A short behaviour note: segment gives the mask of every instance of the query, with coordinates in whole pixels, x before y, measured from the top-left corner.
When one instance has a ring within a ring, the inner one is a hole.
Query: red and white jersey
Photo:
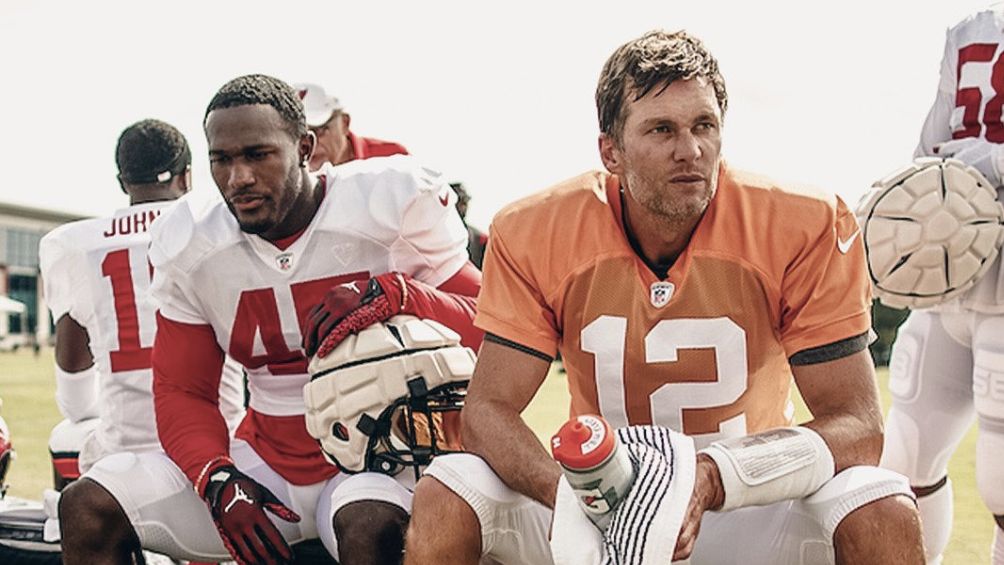
[[[1004,116],[1001,111],[1004,100],[1004,13],[989,10],[974,14],[948,30],[942,62],[937,96],[924,124],[915,157],[937,156],[935,149],[939,144],[955,139],[974,138],[989,144],[1004,144]],[[931,309],[938,311],[973,310],[988,313],[1004,313],[1004,265],[999,255],[995,263],[977,285],[956,299]],[[1002,180],[993,166],[977,166],[998,189],[998,200],[1004,202]]]
[[[77,221],[59,227],[47,234],[40,242],[40,263],[46,301],[56,321],[66,314],[87,330],[91,350],[98,373],[101,398],[99,410],[100,422],[95,437],[103,453],[122,451],[138,451],[159,448],[154,416],[151,388],[152,378],[150,356],[156,330],[155,310],[149,299],[152,270],[147,258],[152,224],[172,202],[165,201],[125,207],[108,217]],[[228,365],[229,371],[224,383],[222,403],[232,421],[243,413],[243,385],[239,367]]]
[[[454,207],[456,196],[438,172],[424,168],[407,155],[355,161],[319,170],[321,182],[325,183],[325,197],[310,224],[292,243],[282,248],[258,236],[244,233],[223,201],[200,211],[183,202],[157,223],[150,255],[155,269],[153,292],[162,316],[170,321],[210,328],[218,348],[238,360],[247,370],[250,395],[249,413],[236,436],[248,441],[274,469],[295,484],[310,484],[334,475],[338,470],[325,463],[317,443],[307,433],[304,421],[303,387],[309,380],[301,333],[307,313],[332,286],[368,278],[390,271],[399,271],[436,287],[457,273],[467,262],[467,232]],[[191,476],[198,473],[199,458],[209,450],[186,461],[175,461]],[[165,375],[164,380],[177,384],[185,375]]]

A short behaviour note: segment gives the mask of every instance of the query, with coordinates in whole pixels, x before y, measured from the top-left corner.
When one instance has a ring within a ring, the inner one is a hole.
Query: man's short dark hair
[[[191,164],[191,153],[186,139],[181,132],[171,125],[155,119],[146,119],[129,126],[121,133],[116,146],[116,161],[120,179],[123,183],[135,185],[166,183],[185,172]]]
[[[595,94],[600,130],[620,143],[626,116],[626,99],[630,94],[636,101],[657,88],[663,90],[676,80],[685,80],[702,77],[713,87],[723,117],[726,111],[728,99],[723,77],[720,73],[717,60],[713,57],[700,40],[684,31],[670,33],[660,30],[653,30],[619,47],[606,62],[600,76]]]
[[[278,113],[287,127],[287,131],[297,140],[307,133],[307,128],[303,103],[293,88],[285,82],[271,76],[260,74],[253,74],[235,78],[220,88],[208,105],[204,118],[204,124],[210,113],[215,110],[247,105],[255,105],[264,104],[273,107]]]

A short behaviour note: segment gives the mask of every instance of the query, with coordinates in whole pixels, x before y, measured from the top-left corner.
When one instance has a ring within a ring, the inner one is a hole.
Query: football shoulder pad
[[[334,197],[327,207],[331,211],[322,220],[321,229],[360,231],[382,240],[394,240],[400,235],[406,215],[415,208],[427,208],[431,210],[452,208],[456,198],[442,174],[438,170],[422,165],[413,157],[406,155],[395,155],[354,161],[328,169],[324,173],[329,180],[328,193]],[[435,215],[438,219],[442,216],[441,212]]]
[[[367,189],[378,196],[390,191],[402,193],[407,200],[419,193],[438,190],[445,182],[440,171],[426,166],[414,157],[410,155],[399,154],[385,157],[378,157],[354,161],[328,169],[325,173],[334,184],[349,184]]]
[[[93,310],[93,306],[81,288],[81,277],[87,272],[86,253],[83,242],[88,241],[88,232],[93,232],[99,220],[81,220],[62,225],[46,234],[39,242],[39,264],[46,303],[52,313],[53,320],[57,322],[63,315],[71,313],[78,322],[86,322],[86,318]]]
[[[869,272],[876,295],[885,305],[895,308],[923,308],[938,305],[970,289],[991,266],[1004,240],[1004,208],[996,199],[996,190],[979,171],[955,159],[921,158],[876,182],[859,202],[856,213],[862,231]]]
[[[155,269],[160,268],[179,256],[191,240],[193,236],[195,223],[193,214],[188,202],[179,202],[176,206],[164,211],[161,216],[151,227],[151,242],[148,256],[151,264]]]
[[[156,269],[168,267],[184,272],[189,272],[204,258],[216,251],[240,240],[241,234],[239,227],[231,212],[220,199],[201,205],[186,196],[178,200],[176,204],[166,209],[151,227],[151,239],[149,258],[151,265]]]
[[[45,234],[39,242],[39,266],[44,276],[65,269],[69,269],[70,265],[64,264],[72,257],[86,253],[88,248],[86,242],[92,242],[96,239],[94,233],[100,233],[104,228],[102,222],[107,222],[106,218],[80,220],[63,224]]]

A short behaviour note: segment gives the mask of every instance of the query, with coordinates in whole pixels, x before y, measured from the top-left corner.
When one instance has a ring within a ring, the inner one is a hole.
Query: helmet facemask
[[[304,389],[308,430],[320,443],[326,458],[348,474],[369,471],[395,475],[410,466],[417,478],[434,456],[460,450],[459,411],[463,407],[467,385],[474,366],[474,353],[459,344],[459,336],[441,324],[408,316],[398,316],[382,324],[376,324],[349,338],[323,359],[314,358],[310,366],[312,380]]]
[[[428,465],[435,455],[461,451],[459,428],[459,412],[463,406],[466,395],[467,382],[449,383],[430,391],[426,387],[424,376],[418,376],[408,381],[409,395],[386,408],[375,421],[367,417],[361,418],[357,428],[370,437],[367,451],[366,470],[395,475],[406,467],[412,467],[418,480],[421,468]]]

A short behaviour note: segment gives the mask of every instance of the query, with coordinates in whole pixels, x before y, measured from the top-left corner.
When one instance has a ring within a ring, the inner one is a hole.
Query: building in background
[[[50,230],[64,223],[81,219],[85,216],[0,202],[0,349],[27,344],[33,335],[40,343],[45,343],[52,332],[52,323],[42,299],[41,284],[38,265],[38,247],[40,238]],[[24,304],[23,311],[17,304]]]

